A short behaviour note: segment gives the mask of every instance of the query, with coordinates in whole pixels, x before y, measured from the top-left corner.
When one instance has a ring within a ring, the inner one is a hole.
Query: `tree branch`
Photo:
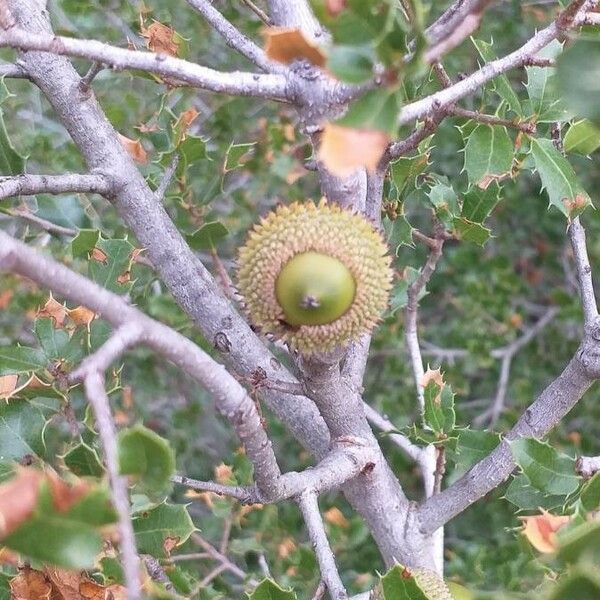
[[[585,231],[580,222],[580,218],[576,217],[569,226],[569,233],[577,270],[577,275],[584,316],[584,320],[587,325],[591,324],[598,316],[598,311],[592,279],[592,271],[587,253]]]
[[[33,195],[41,193],[53,194],[74,193],[96,193],[107,197],[111,192],[111,186],[108,178],[99,173],[83,174],[41,175],[26,174],[7,177],[0,177],[0,199],[23,195]]]
[[[362,440],[358,439],[337,442],[331,452],[316,465],[299,473],[293,472],[282,474],[274,483],[275,492],[266,497],[257,486],[230,486],[218,484],[211,481],[200,481],[177,475],[173,480],[176,482],[196,490],[213,492],[221,495],[235,498],[241,502],[247,504],[259,503],[266,504],[274,503],[291,498],[296,498],[307,490],[320,494],[338,488],[346,482],[352,479],[365,470],[369,471],[374,468],[378,457],[375,451]]]
[[[326,584],[330,597],[339,600],[347,600],[348,596],[337,569],[334,556],[328,541],[323,522],[319,511],[317,494],[311,491],[306,491],[298,498],[298,504],[302,513],[319,565],[322,579]]]
[[[553,40],[562,35],[566,28],[579,26],[583,23],[585,16],[584,12],[579,12],[584,3],[583,0],[575,0],[552,24],[540,31],[518,49],[502,58],[487,63],[477,71],[451,86],[427,97],[406,105],[401,110],[398,119],[398,124],[403,125],[425,117],[446,106],[454,103],[458,100],[473,93],[487,82],[510,69],[523,66],[532,57]]]
[[[123,558],[123,565],[127,590],[127,598],[131,600],[142,600],[142,596],[140,572],[140,559],[137,553],[133,528],[130,517],[130,506],[126,479],[119,475],[118,454],[115,425],[111,413],[109,400],[104,387],[103,374],[98,370],[87,373],[84,382],[86,396],[94,411],[100,439],[102,444],[112,492],[112,500],[119,517],[120,545]]]
[[[221,72],[184,60],[163,54],[130,50],[120,48],[94,40],[87,40],[33,33],[15,27],[9,30],[0,32],[0,47],[9,47],[26,51],[35,50],[55,54],[85,58],[109,65],[118,70],[127,69],[135,69],[145,71],[172,78],[194,87],[237,96],[254,96],[279,100],[287,100],[286,79],[282,74],[256,74],[244,72]]]
[[[21,79],[28,79],[27,73],[18,65],[6,63],[2,63],[0,66],[0,77],[5,77]]]
[[[600,471],[600,456],[581,456],[577,459],[576,466],[576,470],[579,475],[586,478],[590,478]]]
[[[74,380],[87,379],[89,373],[96,372],[98,367],[106,367],[129,346],[140,341],[164,356],[205,387],[214,398],[217,408],[233,425],[254,467],[257,485],[266,498],[276,491],[276,485],[280,472],[270,441],[267,436],[255,405],[242,386],[220,365],[189,340],[170,328],[152,319],[126,303],[123,299],[49,258],[44,256],[0,230],[0,267],[21,274],[71,300],[86,306],[102,316],[119,330],[94,354],[89,357],[73,375]]]
[[[327,41],[328,35],[316,18],[309,4],[306,0],[267,0],[268,10],[273,25],[284,27],[300,28],[308,38],[322,43]]]
[[[479,27],[484,11],[492,0],[462,0],[453,5],[429,28],[425,32],[426,37],[429,41],[429,45],[424,54],[425,60],[430,63],[437,61],[446,53],[456,47]]]
[[[188,4],[201,14],[205,19],[223,38],[227,45],[247,58],[257,66],[266,72],[281,71],[283,66],[272,62],[268,59],[263,50],[243,34],[226,19],[219,11],[214,8],[209,0],[187,0]]]

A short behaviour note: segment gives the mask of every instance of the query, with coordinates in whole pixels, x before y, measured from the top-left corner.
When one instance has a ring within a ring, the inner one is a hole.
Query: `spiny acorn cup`
[[[379,232],[363,217],[322,200],[318,205],[310,202],[281,206],[266,216],[252,230],[245,245],[240,248],[238,258],[238,286],[251,322],[263,332],[283,340],[302,354],[332,351],[374,328],[388,304],[393,275],[386,245]]]

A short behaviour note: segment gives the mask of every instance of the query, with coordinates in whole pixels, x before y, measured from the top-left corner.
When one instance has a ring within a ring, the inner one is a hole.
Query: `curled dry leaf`
[[[18,375],[14,374],[9,375],[0,376],[0,399],[7,400],[12,396],[16,389],[18,379]]]
[[[265,41],[265,53],[270,59],[287,64],[304,59],[316,66],[323,67],[326,62],[326,57],[319,47],[306,39],[300,29],[296,28],[276,27],[267,27],[262,30]]]
[[[571,516],[562,516],[554,515],[542,509],[542,514],[522,518],[524,525],[522,533],[537,551],[544,553],[554,553],[557,549],[556,532],[571,520]]]
[[[370,171],[375,170],[385,151],[390,141],[390,136],[384,132],[375,130],[350,128],[328,123],[324,129],[318,153],[318,157],[329,171],[338,177],[347,177],[360,168],[365,168]]]
[[[141,24],[141,34],[146,40],[147,47],[154,52],[167,54],[171,56],[178,56],[179,44],[176,40],[176,33],[174,29],[155,20],[147,27]]]
[[[53,593],[53,587],[50,581],[42,572],[26,567],[19,572],[10,582],[11,596],[11,600],[51,600]]]
[[[69,310],[68,311],[69,316],[77,326],[87,326],[93,321],[96,316],[94,312],[81,305]]]
[[[0,486],[0,538],[6,537],[15,530],[34,513],[37,507],[41,485],[45,482],[49,487],[54,507],[59,513],[67,510],[87,493],[89,489],[88,485],[81,481],[72,486],[63,481],[54,474],[49,472],[45,472],[32,468],[19,468],[13,478]]]
[[[128,138],[119,133],[118,135],[121,143],[128,153],[133,159],[136,162],[144,164],[148,161],[148,156],[139,139],[135,140]]]
[[[442,390],[445,386],[445,383],[443,379],[443,375],[440,368],[433,370],[428,368],[421,379],[421,386],[426,388],[428,384],[432,382],[439,386]]]
[[[67,310],[65,306],[54,299],[51,293],[49,297],[44,305],[38,312],[36,316],[40,319],[44,317],[53,319],[54,327],[58,328],[62,327],[67,314]]]

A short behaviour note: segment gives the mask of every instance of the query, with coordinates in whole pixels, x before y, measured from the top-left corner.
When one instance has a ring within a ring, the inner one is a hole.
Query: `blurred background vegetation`
[[[537,394],[562,370],[579,343],[582,321],[564,216],[549,207],[537,177],[527,172],[504,184],[503,198],[487,224],[493,236],[483,247],[467,242],[449,241],[420,308],[420,332],[425,358],[432,367],[441,366],[456,395],[458,425],[486,428],[486,412],[495,397],[501,364],[490,352],[517,340],[551,305],[559,308],[558,316],[513,359],[505,408],[494,428],[500,432],[508,429]],[[285,106],[254,99],[228,97],[168,85],[147,74],[106,70],[97,75],[93,90],[112,124],[123,136],[140,141],[148,157],[140,170],[157,185],[171,156],[180,114],[191,109],[198,112],[188,131],[187,150],[164,204],[181,231],[190,236],[209,223],[217,222],[214,251],[202,236],[196,238],[198,252],[216,275],[216,254],[233,278],[236,250],[257,218],[277,204],[319,196],[317,176],[303,167],[311,152],[308,142],[294,127],[294,113]],[[115,376],[112,399],[120,425],[142,422],[173,443],[179,472],[194,478],[251,481],[251,469],[228,425],[216,414],[207,393],[146,350],[135,350]],[[179,486],[172,492],[175,501],[190,502],[189,511],[202,536],[219,547],[224,530],[231,530],[226,552],[242,569],[259,579],[267,569],[280,584],[294,586],[305,599],[318,584],[318,570],[296,506],[284,504],[248,510],[230,501],[201,496],[188,498]],[[547,569],[517,531],[520,514],[506,497],[507,483],[452,521],[446,529],[446,573],[449,578],[474,588],[525,591],[538,587]],[[208,66],[228,70],[249,68],[183,1],[55,0],[49,4],[57,33],[145,48],[140,29],[155,20],[173,26],[179,37],[180,55]],[[6,128],[17,152],[28,157],[28,173],[56,173],[85,170],[81,157],[41,93],[27,81],[5,80],[0,87],[10,94],[1,104]],[[414,383],[404,347],[401,310],[387,316],[374,337],[365,383],[365,399],[402,429],[411,425],[417,416]],[[368,590],[383,565],[365,526],[338,494],[322,498],[329,535],[349,591]],[[432,174],[446,177],[456,190],[464,189],[462,119],[447,118],[430,142],[429,166],[402,203],[410,224],[428,234],[432,227],[431,206],[427,199]],[[40,196],[23,200],[38,216],[68,228],[100,229],[104,238],[138,245],[109,204],[101,197],[76,195]],[[555,3],[513,0],[494,3],[476,37],[492,42],[498,57],[521,44],[554,15]],[[46,290],[4,274],[0,280],[0,346],[12,342],[34,345],[33,318],[49,297]],[[129,294],[131,301],[153,317],[171,325],[212,352],[147,265],[133,263]],[[600,453],[600,404],[594,387],[551,435],[553,445],[569,455]],[[28,222],[3,213],[0,225],[86,274],[89,264],[72,253],[70,238],[50,235]],[[283,470],[298,470],[312,463],[310,457],[265,413]],[[73,443],[64,410],[57,411],[45,429],[45,458],[51,463]],[[411,498],[421,498],[418,473],[383,435],[381,444]],[[251,38],[260,39],[261,23],[242,2],[218,2],[219,9]],[[477,69],[479,56],[469,42],[450,54],[445,66],[454,78]],[[208,560],[177,561],[179,591],[184,593],[213,568]],[[600,176],[595,158],[571,155],[572,163],[593,200]],[[197,598],[227,598],[240,596],[239,579],[225,573]],[[402,245],[394,261],[399,275],[409,266],[419,269],[427,258],[422,247]],[[600,222],[592,209],[584,214],[592,266],[600,261]],[[496,102],[490,89],[465,100],[464,107],[492,111]],[[522,96],[525,74],[519,69],[508,74],[515,90]],[[79,394],[70,397],[76,416],[83,418],[86,403]],[[188,554],[199,550],[191,540],[180,551]],[[446,481],[455,480],[457,473],[450,462]],[[83,74],[90,64],[76,59],[77,69]],[[436,88],[425,73],[421,84]],[[96,322],[97,335],[103,337],[103,323]],[[386,196],[393,200],[395,192],[389,183]],[[8,207],[22,206],[16,199]]]

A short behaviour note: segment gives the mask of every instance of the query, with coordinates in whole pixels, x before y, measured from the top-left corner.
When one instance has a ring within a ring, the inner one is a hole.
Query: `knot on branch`
[[[596,317],[590,324],[586,325],[585,330],[584,338],[577,354],[578,359],[584,368],[587,375],[594,379],[600,379],[600,317]]]

